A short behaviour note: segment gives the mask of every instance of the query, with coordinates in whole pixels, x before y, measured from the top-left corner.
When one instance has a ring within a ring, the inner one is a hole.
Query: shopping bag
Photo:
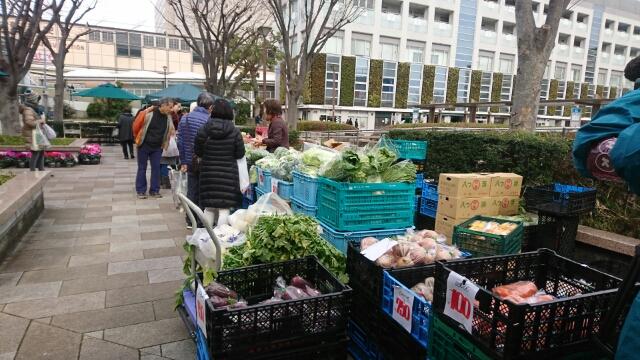
[[[171,136],[169,140],[169,143],[166,149],[163,150],[162,158],[163,157],[175,157],[179,156],[179,152],[175,138],[175,136]]]
[[[247,191],[250,185],[250,181],[247,164],[246,157],[237,160],[237,164],[239,176],[240,188],[241,192],[244,193]]]
[[[52,140],[56,138],[57,136],[57,135],[54,129],[50,126],[46,124],[42,124],[42,129],[47,139]]]
[[[42,126],[37,126],[33,129],[32,134],[32,143],[31,150],[36,151],[44,150],[44,149],[51,144],[45,135],[41,127]]]
[[[119,137],[119,128],[114,128],[111,135],[112,135],[113,138],[115,138]]]
[[[178,210],[179,208],[181,212],[185,209],[182,209],[182,204],[178,196],[180,194],[187,196],[188,191],[187,174],[188,173],[177,170],[170,170],[170,178],[173,194],[173,200],[176,207]]]

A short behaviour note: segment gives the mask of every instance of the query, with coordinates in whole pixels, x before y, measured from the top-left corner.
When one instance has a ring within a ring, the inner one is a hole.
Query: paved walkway
[[[0,360],[25,359],[192,359],[195,353],[194,346],[174,308],[174,297],[182,278],[182,244],[187,233],[182,216],[174,208],[170,194],[166,190],[164,199],[137,200],[134,193],[135,161],[123,160],[119,147],[105,147],[101,166],[83,165],[68,169],[53,169],[55,176],[48,181],[45,190],[45,210],[13,256],[0,265]]]

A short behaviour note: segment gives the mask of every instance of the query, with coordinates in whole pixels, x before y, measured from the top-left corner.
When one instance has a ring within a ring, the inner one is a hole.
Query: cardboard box
[[[445,235],[447,239],[447,244],[452,245],[452,240],[454,227],[459,224],[469,219],[458,219],[451,217],[445,215],[439,212],[438,212],[436,216],[435,225],[435,231],[440,234]]]
[[[438,201],[438,213],[457,219],[470,218],[476,215],[483,215],[490,216],[499,214],[499,208],[500,204],[489,197],[467,197],[469,198],[452,197],[440,193]]]
[[[491,180],[492,178],[490,174],[471,173],[467,174],[445,174],[440,174],[438,186],[438,192],[445,195],[462,198],[467,197],[481,197],[490,195]]]
[[[520,196],[521,189],[522,187],[523,177],[519,175],[512,173],[496,173],[492,175],[490,196]]]
[[[493,206],[498,208],[498,215],[502,215],[507,216],[517,215],[519,211],[520,197],[518,196],[499,196],[490,198]]]

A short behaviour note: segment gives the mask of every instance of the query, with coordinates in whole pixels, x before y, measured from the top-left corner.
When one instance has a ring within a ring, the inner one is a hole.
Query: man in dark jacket
[[[245,155],[244,143],[240,131],[233,123],[233,111],[227,100],[217,98],[214,102],[210,120],[198,131],[194,145],[194,153],[201,158],[200,173],[200,206],[205,208],[205,217],[211,225],[224,224],[231,208],[239,208],[242,201],[237,160],[242,159]],[[214,221],[216,212],[218,216],[218,222]]]
[[[183,117],[178,124],[178,130],[176,139],[180,158],[180,170],[187,173],[187,197],[198,206],[199,202],[199,174],[194,172],[192,166],[194,142],[198,131],[206,124],[210,117],[214,100],[213,96],[207,92],[203,92],[198,96],[197,103],[197,107],[191,112]],[[187,216],[188,227],[192,226]]]
[[[288,129],[287,125],[282,118],[282,108],[280,102],[275,99],[267,99],[264,103],[264,119],[268,121],[269,125],[268,130],[268,137],[255,145],[260,145],[262,144],[267,146],[267,151],[274,152],[279,147],[289,148]]]
[[[117,126],[120,144],[121,144],[124,156],[124,159],[135,159],[133,148],[134,141],[133,136],[132,126],[133,122],[133,117],[131,112],[131,108],[126,107],[119,117],[118,125]]]

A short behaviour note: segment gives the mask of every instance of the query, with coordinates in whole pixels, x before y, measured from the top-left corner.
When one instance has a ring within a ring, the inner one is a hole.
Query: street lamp
[[[266,97],[267,91],[266,83],[267,61],[268,56],[267,37],[271,31],[271,27],[267,26],[262,26],[257,30],[263,38],[263,54],[262,58],[263,66],[263,71],[262,94],[263,101]]]
[[[167,78],[167,66],[163,66],[164,78],[164,88],[167,88],[168,87]]]

